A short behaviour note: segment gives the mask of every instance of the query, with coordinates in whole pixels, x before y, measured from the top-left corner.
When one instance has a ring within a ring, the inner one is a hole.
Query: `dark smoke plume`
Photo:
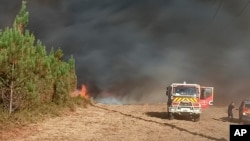
[[[76,59],[76,66],[79,86],[83,83],[87,84],[92,96],[98,98],[102,97],[113,96],[125,103],[161,102],[166,100],[165,91],[165,87],[172,82],[181,82],[186,81],[192,83],[215,87],[215,104],[220,105],[229,103],[231,100],[238,101],[244,98],[250,99],[250,94],[248,90],[250,86],[249,80],[250,76],[250,49],[249,45],[250,15],[250,9],[248,0],[208,0],[210,1],[198,0],[181,1],[175,0],[98,0],[28,0],[28,8],[30,15],[29,29],[50,49],[53,46],[62,48],[65,53],[65,60],[72,54]],[[0,24],[1,28],[11,25],[15,16],[20,8],[21,0],[11,0],[13,1],[2,0],[0,7]]]

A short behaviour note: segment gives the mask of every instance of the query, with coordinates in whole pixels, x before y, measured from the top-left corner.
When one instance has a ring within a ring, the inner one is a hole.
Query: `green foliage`
[[[23,32],[24,28],[27,26],[28,22],[29,13],[27,12],[26,7],[27,2],[26,1],[22,1],[22,6],[20,11],[19,12],[19,13],[16,17],[14,22],[13,27],[18,29],[19,31]]]
[[[48,55],[45,47],[40,41],[35,39],[34,35],[27,30],[25,28],[28,23],[28,16],[29,14],[26,10],[26,1],[23,1],[21,9],[15,20],[12,28],[6,28],[0,32],[0,91],[1,96],[0,101],[0,105],[3,110],[11,112],[16,111],[29,110],[42,105],[50,103],[53,103],[60,106],[64,106],[73,101],[71,99],[68,94],[73,91],[76,87],[75,61],[72,56],[67,62],[62,61],[63,51],[59,49],[55,51],[52,49]]]

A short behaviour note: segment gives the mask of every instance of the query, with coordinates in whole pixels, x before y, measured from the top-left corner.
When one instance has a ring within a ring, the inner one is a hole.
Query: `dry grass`
[[[87,105],[91,104],[90,101],[90,100],[84,98],[78,97],[74,97],[67,103],[65,105],[59,106],[53,103],[49,103],[45,104],[35,107],[29,109],[25,109],[20,111],[13,112],[10,116],[8,112],[7,112],[2,109],[0,109],[0,132],[3,130],[9,130],[22,127],[29,124],[40,122],[45,119],[56,117],[66,114],[69,112],[76,111],[74,110],[78,107],[87,107]]]
[[[171,140],[178,140],[197,141],[212,140],[225,141],[229,139],[229,125],[238,123],[230,123],[223,120],[226,116],[226,107],[212,107],[204,110],[202,114],[201,121],[197,122],[194,122],[188,119],[180,119],[168,120],[166,117],[166,104],[140,105],[106,105],[97,103],[92,106],[88,106],[87,108],[76,108],[75,112],[67,113],[67,116],[63,116],[52,118],[22,128],[22,131],[17,133],[9,132],[4,135],[3,139],[10,141],[35,141],[39,140],[46,141],[72,141],[70,140],[80,141],[84,140],[89,141],[97,140],[110,141],[125,141],[129,140],[133,141],[150,140],[156,140],[160,141]]]

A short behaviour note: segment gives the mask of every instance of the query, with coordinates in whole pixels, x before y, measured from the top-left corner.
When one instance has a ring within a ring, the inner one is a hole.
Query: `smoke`
[[[219,105],[226,104],[233,100],[237,102],[245,98],[250,99],[248,93],[250,73],[250,65],[249,61],[250,57],[249,37],[250,21],[249,22],[250,11],[247,0],[238,1],[232,0],[223,1],[219,0],[212,0],[208,1],[198,0],[187,1],[167,0],[159,0],[155,1],[145,0],[128,0],[124,1],[106,0],[31,0],[27,2],[30,15],[29,30],[48,47],[48,51],[52,46],[61,47],[64,51],[66,59],[73,55],[76,59],[76,65],[79,87],[83,82],[87,85],[92,96],[98,99],[109,97],[111,96],[123,103],[139,103],[162,102],[166,100],[165,91],[167,85],[173,82],[181,82],[196,83],[207,86],[213,86],[215,89],[215,104]],[[2,28],[11,25],[14,18],[20,8],[20,1],[16,0],[16,2],[4,0],[0,6],[0,25]]]

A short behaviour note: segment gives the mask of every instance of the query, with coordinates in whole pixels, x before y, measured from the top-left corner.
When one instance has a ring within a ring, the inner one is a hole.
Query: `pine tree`
[[[29,33],[28,29],[25,29],[28,23],[28,16],[29,14],[26,9],[26,1],[23,0],[21,9],[19,13],[16,17],[12,28],[6,28],[2,31],[0,31],[0,82],[1,96],[0,100],[5,109],[9,111],[10,114],[17,109],[21,110],[26,108],[30,108],[41,104],[53,102],[59,105],[63,105],[69,101],[69,94],[76,86],[75,63],[73,57],[68,62],[64,62],[62,58],[63,56],[63,52],[60,48],[54,52],[53,49],[48,56],[46,52],[46,47],[42,45],[41,41],[35,39],[34,35]]]

